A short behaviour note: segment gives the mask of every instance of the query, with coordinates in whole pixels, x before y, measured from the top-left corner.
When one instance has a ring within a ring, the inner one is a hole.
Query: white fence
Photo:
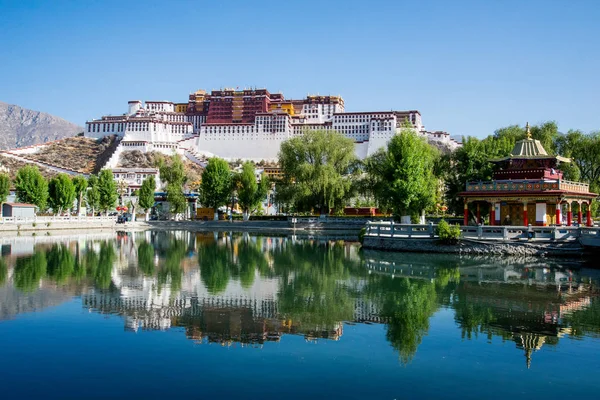
[[[94,222],[109,222],[116,221],[116,216],[36,216],[31,218],[17,217],[4,217],[0,219],[0,224],[18,224],[41,223],[41,224],[51,222],[69,223]]]
[[[600,237],[600,228],[567,227],[559,226],[546,227],[500,226],[461,226],[461,237],[466,239],[499,240],[507,241],[512,240],[559,240],[564,241],[575,240],[584,235],[595,235],[595,237]],[[366,225],[366,236],[377,237],[400,238],[437,238],[437,225],[431,224],[426,225],[406,224],[398,224],[387,222],[368,222]]]

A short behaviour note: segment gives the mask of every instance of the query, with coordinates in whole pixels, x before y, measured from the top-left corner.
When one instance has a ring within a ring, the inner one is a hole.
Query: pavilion
[[[564,180],[563,174],[558,168],[561,163],[569,163],[570,159],[558,156],[549,155],[538,140],[532,139],[528,123],[527,127],[527,137],[516,142],[514,149],[508,157],[489,160],[497,166],[491,182],[466,182],[466,191],[459,193],[460,197],[464,199],[464,226],[469,224],[469,210],[475,213],[477,225],[483,223],[480,213],[480,205],[487,204],[490,210],[489,224],[494,225],[535,226],[564,225],[570,226],[573,224],[572,203],[578,204],[577,224],[583,226],[582,209],[586,207],[586,226],[592,225],[590,208],[593,200],[599,195],[589,192],[589,184]],[[566,221],[560,216],[566,207]]]

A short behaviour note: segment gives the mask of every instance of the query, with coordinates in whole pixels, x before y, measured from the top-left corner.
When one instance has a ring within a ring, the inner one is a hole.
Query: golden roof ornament
[[[532,139],[529,123],[528,125],[528,121],[526,124],[526,131],[527,139],[530,140]]]

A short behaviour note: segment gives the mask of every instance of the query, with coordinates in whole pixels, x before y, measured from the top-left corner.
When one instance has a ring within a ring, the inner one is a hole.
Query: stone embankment
[[[18,221],[9,221],[0,223],[0,233],[8,233],[13,235],[16,233],[39,234],[55,230],[66,231],[72,231],[108,229],[113,229],[117,226],[116,221],[116,217],[108,218],[84,218],[78,219],[75,217],[72,219],[44,219],[40,218],[36,220]]]
[[[374,237],[364,236],[363,248],[390,251],[426,253],[446,253],[466,255],[503,255],[526,256],[580,256],[583,252],[583,247],[576,241],[572,241],[556,243],[534,243],[519,241],[510,242],[488,241],[464,239],[456,244],[442,244],[438,239],[420,238],[396,238]]]

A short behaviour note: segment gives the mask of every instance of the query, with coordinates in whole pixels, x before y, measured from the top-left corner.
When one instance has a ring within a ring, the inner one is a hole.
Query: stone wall
[[[447,253],[481,255],[506,255],[529,256],[578,256],[583,253],[583,249],[580,244],[576,242],[560,243],[532,243],[516,241],[512,242],[491,242],[467,240],[461,240],[457,245],[448,245],[442,244],[436,239],[419,238],[417,239],[406,239],[364,236],[363,248],[388,251],[430,253]]]

